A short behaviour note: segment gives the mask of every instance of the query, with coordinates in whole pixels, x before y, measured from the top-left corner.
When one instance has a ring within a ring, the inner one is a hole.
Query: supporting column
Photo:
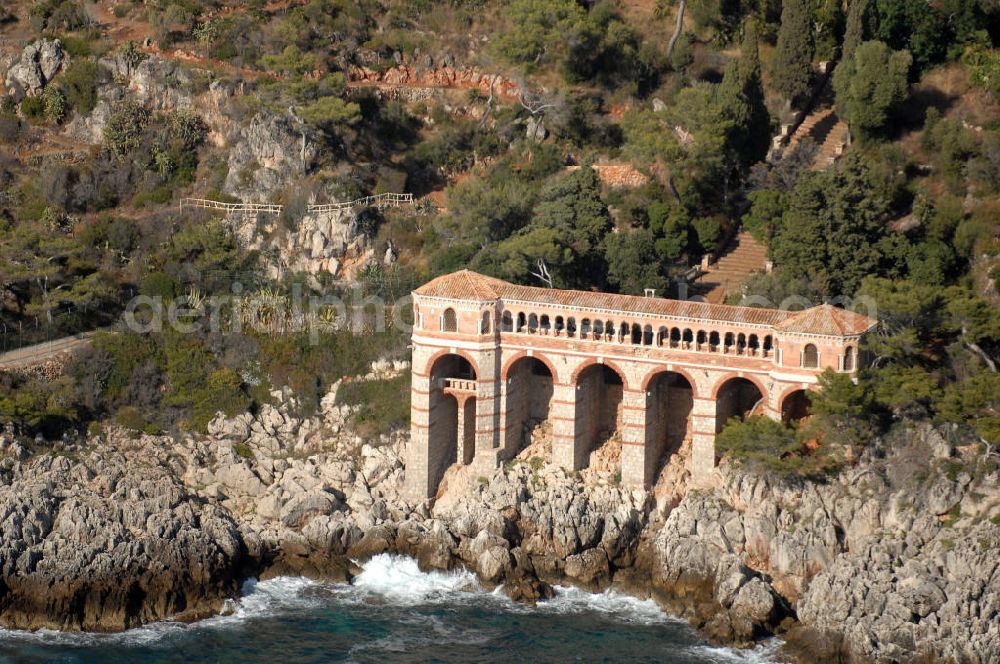
[[[575,385],[567,385],[555,384],[553,388],[553,396],[551,402],[549,419],[552,423],[553,436],[552,447],[552,462],[568,471],[579,470],[583,465],[577,465],[575,430],[575,411],[576,389]]]
[[[647,463],[646,434],[646,420],[647,412],[645,391],[638,390],[624,390],[623,395],[622,442],[621,473],[623,485],[631,487],[646,487],[650,481],[648,469],[651,464]]]
[[[716,458],[715,452],[716,418],[716,403],[714,399],[706,398],[694,398],[691,419],[692,441],[692,454],[690,464],[690,469],[693,485],[697,487],[706,487],[712,485]]]
[[[433,489],[430,485],[429,454],[430,410],[429,380],[415,373],[412,377],[411,398],[411,432],[410,441],[407,448],[405,474],[405,492],[408,499],[415,501],[421,501],[431,496]]]
[[[498,354],[496,350],[488,350],[479,352],[477,357],[480,373],[477,387],[475,429],[475,456],[472,464],[484,475],[489,475],[498,467],[500,449],[499,430],[500,426],[499,387],[499,377]]]

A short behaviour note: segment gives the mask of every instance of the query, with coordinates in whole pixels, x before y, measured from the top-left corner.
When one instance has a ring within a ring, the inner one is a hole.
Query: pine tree
[[[851,0],[849,8],[842,52],[842,59],[845,60],[852,57],[857,48],[865,39],[865,23],[866,15],[869,5],[869,0]]]
[[[767,109],[761,77],[761,68],[758,49],[758,34],[755,22],[749,21],[746,26],[739,59],[731,61],[726,68],[717,98],[724,113],[733,124],[728,131],[727,148],[742,165],[748,166],[761,160],[766,156],[770,141],[770,115]]]
[[[772,80],[776,91],[789,101],[793,102],[802,97],[808,92],[812,74],[811,64],[813,52],[812,34],[809,9],[805,0],[786,0],[783,4],[780,26],[772,68]]]

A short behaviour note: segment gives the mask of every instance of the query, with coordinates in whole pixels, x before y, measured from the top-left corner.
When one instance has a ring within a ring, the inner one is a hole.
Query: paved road
[[[18,369],[37,365],[54,358],[64,353],[76,350],[89,344],[92,336],[99,330],[95,330],[38,344],[17,349],[0,355],[0,370]]]

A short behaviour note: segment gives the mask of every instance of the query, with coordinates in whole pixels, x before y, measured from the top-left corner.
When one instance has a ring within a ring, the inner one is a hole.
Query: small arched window
[[[489,311],[484,311],[481,317],[480,330],[480,334],[487,334],[491,332],[491,316]]]
[[[538,328],[538,317],[535,313],[531,313],[528,317],[528,332],[534,333]]]
[[[678,328],[671,328],[670,337],[670,348],[677,348],[681,340],[681,330]]]
[[[564,330],[565,328],[564,318],[561,316],[556,316],[554,326],[554,330],[558,333]]]
[[[852,346],[848,346],[845,350],[843,362],[843,367],[844,371],[854,371],[854,350]]]
[[[523,312],[519,312],[517,316],[516,332],[523,332],[526,325],[526,316]]]
[[[551,329],[551,325],[550,318],[547,314],[542,314],[540,321],[540,327],[544,334],[548,334]]]
[[[819,357],[817,347],[813,344],[808,344],[803,348],[802,361],[802,366],[806,368],[818,368],[819,362]]]
[[[720,334],[716,331],[712,331],[709,336],[709,342],[710,350],[714,352],[717,350],[720,343]]]
[[[512,315],[510,311],[505,311],[502,315],[502,332],[509,332],[513,331],[513,319]]]
[[[604,323],[599,319],[594,322],[594,339],[599,340],[603,336],[604,332]]]
[[[707,333],[703,330],[698,330],[696,337],[696,342],[699,348],[707,342]]]
[[[592,329],[591,324],[591,320],[588,318],[584,318],[581,323],[580,332],[581,338],[587,338],[590,334]]]
[[[643,334],[642,327],[637,323],[633,323],[631,327],[631,343],[636,344],[641,344],[643,341]]]
[[[444,311],[442,318],[442,330],[448,332],[457,332],[457,318],[455,310],[451,308],[449,308]]]
[[[663,346],[669,335],[669,332],[666,326],[662,326],[658,328],[657,337],[657,346]]]
[[[566,328],[568,337],[575,337],[577,330],[577,325],[575,317],[569,317],[566,322]]]

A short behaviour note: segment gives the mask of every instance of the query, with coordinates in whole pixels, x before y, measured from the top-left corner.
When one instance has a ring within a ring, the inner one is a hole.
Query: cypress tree
[[[782,9],[781,20],[772,69],[772,79],[775,90],[786,99],[793,103],[808,92],[812,75],[812,63],[813,47],[809,8],[805,0],[785,0]]]
[[[849,7],[846,27],[842,52],[842,59],[845,60],[852,57],[857,48],[865,39],[865,19],[869,4],[869,0],[852,0]]]
[[[731,61],[727,66],[719,88],[717,98],[724,114],[733,124],[727,137],[728,146],[743,165],[747,166],[761,160],[766,156],[770,141],[770,115],[767,109],[761,77],[761,67],[758,48],[758,33],[755,21],[747,21],[739,59]]]

